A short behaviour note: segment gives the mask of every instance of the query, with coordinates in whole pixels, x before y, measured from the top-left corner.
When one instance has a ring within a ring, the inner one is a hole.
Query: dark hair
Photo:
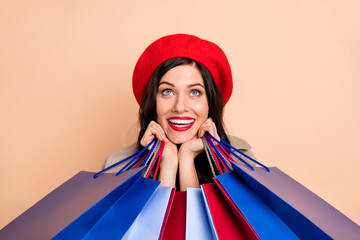
[[[162,63],[153,73],[143,95],[139,111],[139,116],[140,130],[138,138],[138,145],[140,150],[142,147],[140,142],[150,122],[157,120],[156,107],[156,96],[161,78],[171,69],[181,65],[186,65],[195,64],[202,76],[204,81],[204,85],[208,102],[209,110],[208,117],[211,117],[216,126],[219,137],[229,143],[229,140],[225,130],[223,119],[223,100],[220,92],[216,85],[212,76],[208,70],[203,65],[198,62],[188,58],[179,57],[170,59]],[[198,172],[199,181],[200,183],[212,181],[211,170],[207,161],[204,161],[205,153],[200,153],[195,160],[195,166]],[[197,161],[200,157],[203,161]]]

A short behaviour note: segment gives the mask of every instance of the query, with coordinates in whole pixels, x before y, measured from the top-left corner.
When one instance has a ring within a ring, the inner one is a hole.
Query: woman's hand
[[[164,142],[164,148],[160,165],[159,181],[162,181],[161,186],[175,187],[176,175],[178,167],[178,153],[177,146],[171,142],[170,142],[165,133],[163,129],[159,124],[154,121],[151,121],[148,126],[141,140],[140,139],[140,144],[144,147],[148,145],[155,137],[159,140]]]
[[[144,147],[148,145],[155,137],[159,140],[164,142],[165,144],[162,157],[166,160],[172,159],[174,159],[169,157],[172,156],[177,156],[178,151],[176,145],[169,141],[163,129],[159,124],[154,121],[151,121],[148,126],[140,142],[140,144]]]
[[[163,141],[166,143],[169,142],[168,138],[167,138],[165,133],[163,129],[159,124],[154,121],[151,121],[148,126],[140,142],[140,144],[144,147],[146,146],[156,137],[158,140]]]

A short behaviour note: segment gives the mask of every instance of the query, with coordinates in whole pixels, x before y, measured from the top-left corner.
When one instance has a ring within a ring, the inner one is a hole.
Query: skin
[[[201,139],[206,131],[210,133],[218,139],[219,139],[217,132],[216,127],[211,118],[208,118],[209,107],[204,86],[204,81],[199,71],[194,64],[191,65],[181,65],[171,69],[164,75],[160,81],[156,97],[156,101],[157,121],[150,122],[140,142],[142,146],[145,146],[155,137],[165,143],[162,159],[160,165],[159,181],[162,181],[161,186],[175,187],[177,170],[179,169],[180,190],[185,192],[188,187],[195,188],[200,187],[194,163],[195,157],[205,149]],[[167,120],[171,117],[188,117],[195,120],[191,128],[185,131],[177,131],[172,128]],[[180,145],[179,151],[177,145]]]

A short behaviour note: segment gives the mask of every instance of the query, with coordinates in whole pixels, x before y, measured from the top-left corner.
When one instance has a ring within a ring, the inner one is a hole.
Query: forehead
[[[160,83],[165,82],[171,83],[172,84],[176,86],[193,84],[198,83],[202,84],[203,86],[204,81],[200,72],[198,68],[194,65],[181,65],[171,69],[160,79]]]

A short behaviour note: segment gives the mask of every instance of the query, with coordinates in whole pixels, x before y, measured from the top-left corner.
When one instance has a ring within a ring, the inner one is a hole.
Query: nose
[[[188,105],[188,99],[182,94],[176,97],[172,110],[175,112],[181,113],[184,112],[188,111],[189,106]]]

